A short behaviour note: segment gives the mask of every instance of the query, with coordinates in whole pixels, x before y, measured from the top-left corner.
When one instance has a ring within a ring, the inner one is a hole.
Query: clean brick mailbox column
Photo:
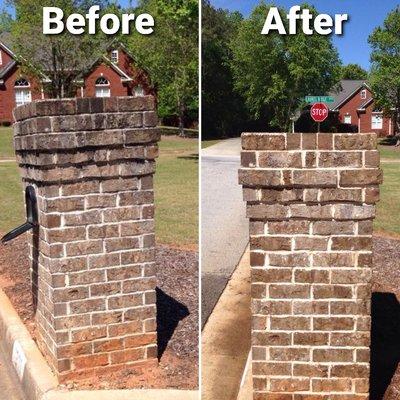
[[[61,380],[94,374],[101,370],[124,368],[130,364],[139,367],[157,363],[154,246],[154,203],[152,178],[158,149],[159,132],[155,128],[157,121],[154,98],[148,96],[137,98],[128,97],[55,100],[44,100],[21,106],[15,110],[14,143],[24,183],[35,186],[38,202],[40,226],[38,232],[30,235],[32,282],[37,304],[36,317],[39,345]]]
[[[379,168],[376,134],[302,134],[244,133],[242,137],[242,167],[239,173],[239,180],[243,187],[250,225],[251,270],[252,280],[252,368],[255,400],[367,400],[369,390],[369,366],[372,242],[372,227],[382,174]]]

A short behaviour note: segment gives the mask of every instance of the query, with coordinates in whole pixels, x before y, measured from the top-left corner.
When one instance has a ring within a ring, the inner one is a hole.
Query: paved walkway
[[[12,369],[7,368],[6,356],[5,355],[2,348],[0,346],[0,399],[9,400],[24,400],[26,399],[22,391],[16,372]]]
[[[240,138],[235,138],[222,141],[217,144],[202,150],[202,169],[201,173],[202,183],[201,203],[202,207],[201,225],[202,253],[202,326],[206,322],[242,255],[248,242],[248,221],[245,217],[245,205],[242,199],[242,190],[238,183],[238,169],[240,165]]]

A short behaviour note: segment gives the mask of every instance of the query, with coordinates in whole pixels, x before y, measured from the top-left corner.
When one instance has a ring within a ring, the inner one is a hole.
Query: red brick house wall
[[[391,119],[386,117],[383,118],[383,122],[382,129],[372,129],[372,117],[374,109],[374,101],[366,108],[365,113],[360,113],[360,132],[374,132],[378,134],[378,136],[385,136],[393,134],[393,127]]]
[[[16,105],[15,98],[15,89],[14,85],[16,80],[22,77],[28,80],[30,84],[30,88],[32,100],[42,99],[41,86],[37,79],[23,75],[19,66],[15,66],[9,74],[5,80],[3,85],[0,85],[0,123],[7,123],[12,122],[12,112]]]
[[[121,82],[121,76],[109,66],[104,64],[100,64],[95,67],[85,78],[85,83],[83,88],[84,96],[82,97],[95,97],[95,90],[96,86],[95,83],[98,78],[102,76],[107,79],[110,83],[111,96],[126,96],[130,94],[127,86]],[[80,97],[80,94],[77,95]]]
[[[144,95],[156,95],[155,90],[151,85],[149,77],[147,73],[139,68],[135,67],[133,58],[126,52],[122,46],[117,45],[118,53],[118,57],[117,68],[113,67],[111,62],[101,59],[95,64],[87,75],[83,78],[83,82],[76,92],[77,97],[96,97],[96,80],[100,77],[104,77],[110,82],[110,96],[127,96],[134,95],[136,86],[140,85],[143,87]],[[42,87],[41,83],[38,79],[25,77],[21,73],[21,67],[17,64],[4,78],[4,83],[0,85],[0,123],[9,123],[13,121],[12,112],[16,105],[14,84],[16,80],[22,76],[28,80],[31,86],[31,93],[32,101],[47,96],[42,93]],[[2,46],[0,41],[0,47],[2,54],[2,65],[0,65],[0,69],[6,65],[13,59],[13,55],[8,53]],[[111,60],[111,49],[107,55],[107,59]]]
[[[368,87],[363,86],[355,93],[342,105],[338,108],[338,118],[341,123],[345,123],[345,115],[351,115],[351,125],[356,127],[360,133],[367,133],[374,132],[381,136],[393,135],[391,119],[387,117],[383,117],[383,124],[382,129],[372,129],[372,117],[375,106],[374,100],[363,110],[358,109],[365,103],[373,97],[372,93]],[[362,100],[361,95],[362,90],[366,90],[366,98]]]
[[[340,107],[339,112],[339,118],[342,123],[344,123],[344,116],[350,114],[351,116],[351,124],[358,126],[358,115],[357,110],[359,106],[368,100],[371,99],[372,95],[371,91],[365,87],[366,93],[366,98],[364,101],[361,97],[361,91],[365,88],[360,88],[360,90],[351,97],[344,105]]]

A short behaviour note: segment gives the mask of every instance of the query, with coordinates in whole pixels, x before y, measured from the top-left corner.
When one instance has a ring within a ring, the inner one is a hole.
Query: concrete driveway
[[[237,266],[248,242],[248,221],[245,216],[245,204],[242,199],[242,190],[238,183],[238,169],[240,165],[240,138],[235,138],[222,141],[201,151],[201,174],[202,184],[201,203],[202,207],[201,224],[202,256],[202,327],[205,324],[236,266]]]

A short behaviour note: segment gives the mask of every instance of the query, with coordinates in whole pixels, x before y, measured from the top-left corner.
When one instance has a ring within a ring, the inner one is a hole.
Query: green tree
[[[369,38],[369,42],[372,48],[371,58],[372,64],[370,81],[377,107],[383,110],[386,116],[393,117],[395,124],[396,134],[400,135],[400,7],[389,13],[382,26],[376,28]]]
[[[11,15],[7,10],[4,10],[0,12],[0,34],[4,32],[10,32],[12,27],[13,21],[13,19]]]
[[[317,95],[324,94],[336,84],[340,77],[340,63],[337,51],[334,47],[329,37],[317,35],[308,36],[302,33],[295,35],[280,35],[275,32],[265,35],[260,35],[267,15],[271,6],[261,2],[253,11],[248,19],[243,21],[236,36],[231,44],[233,53],[232,68],[236,90],[244,96],[248,108],[254,117],[264,116],[267,125],[282,130],[289,130],[291,118],[302,105],[302,98],[307,95]],[[280,13],[285,24],[287,11],[280,7]],[[304,3],[303,8],[309,8],[313,15],[317,14],[316,10]],[[300,25],[298,31],[302,29]]]
[[[202,6],[202,138],[221,137],[234,133],[239,127],[246,114],[242,98],[234,90],[233,79],[230,67],[230,63],[232,58],[232,52],[229,46],[232,37],[236,35],[236,31],[243,17],[237,12],[231,13],[228,11],[220,9],[215,9],[208,0],[204,0]]]
[[[341,79],[354,80],[367,80],[368,78],[368,72],[359,65],[357,64],[350,64],[343,66],[341,70]]]
[[[198,102],[198,0],[141,0],[137,11],[150,13],[155,21],[155,29],[151,35],[132,35],[127,38],[127,46],[137,59],[139,65],[149,70],[153,84],[157,87],[159,104],[159,112],[162,117],[177,115],[179,119],[180,134],[183,135],[185,118],[190,114],[197,118]]]
[[[104,35],[99,34],[95,35],[84,34],[80,35],[73,35],[66,31],[57,35],[43,35],[42,30],[42,4],[36,0],[14,0],[16,19],[12,26],[13,48],[21,59],[25,72],[36,75],[45,76],[50,79],[46,88],[52,97],[65,97],[74,96],[76,88],[75,81],[77,76],[86,70],[104,50]],[[64,11],[64,15],[68,15],[74,12],[85,13],[90,6],[99,2],[95,1],[53,0],[52,5],[60,8]],[[106,6],[104,2],[100,1],[100,6]],[[103,9],[103,13],[108,11]]]

